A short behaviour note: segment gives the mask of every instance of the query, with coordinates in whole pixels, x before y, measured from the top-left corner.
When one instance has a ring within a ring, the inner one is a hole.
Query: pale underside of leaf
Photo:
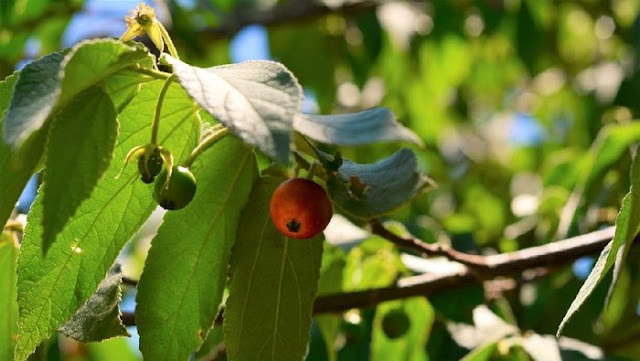
[[[357,164],[345,159],[338,171],[338,176],[331,177],[327,184],[331,198],[341,209],[354,216],[366,219],[379,216],[405,204],[429,188],[432,184],[428,178],[417,170],[417,160],[415,154],[410,150],[405,148],[398,151],[391,156],[375,164]],[[359,182],[367,187],[361,196],[349,189],[352,178],[357,178]]]
[[[358,145],[379,142],[406,141],[421,145],[422,141],[415,133],[398,123],[393,113],[388,108],[378,107],[355,113],[335,115],[324,115],[302,114],[295,117],[293,125],[295,130],[317,141],[330,144],[345,145]]]
[[[221,122],[227,126],[243,140],[248,143],[256,146],[267,155],[284,163],[288,163],[290,138],[292,127],[292,120],[300,111],[302,96],[301,88],[294,76],[281,64],[270,61],[252,61],[203,69],[191,66],[165,54],[165,59],[173,66],[174,72],[182,85],[196,102]]]

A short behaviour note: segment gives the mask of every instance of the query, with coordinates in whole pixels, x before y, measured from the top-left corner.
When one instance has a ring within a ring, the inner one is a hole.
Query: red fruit
[[[273,223],[280,232],[289,237],[299,239],[307,239],[312,237],[324,230],[328,224],[333,214],[333,207],[324,189],[319,185],[311,180],[303,178],[294,178],[281,183],[275,190],[272,196],[270,204],[270,213]]]

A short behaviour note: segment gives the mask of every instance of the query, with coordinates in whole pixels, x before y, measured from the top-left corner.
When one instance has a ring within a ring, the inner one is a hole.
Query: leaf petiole
[[[163,102],[167,91],[170,85],[176,76],[172,75],[167,78],[165,83],[159,95],[158,101],[156,105],[152,127],[152,131],[150,144],[155,145],[157,141],[157,137],[160,119],[160,115]]]

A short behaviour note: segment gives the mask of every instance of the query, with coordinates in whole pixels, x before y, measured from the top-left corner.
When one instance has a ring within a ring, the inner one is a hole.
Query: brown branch
[[[429,273],[402,279],[392,286],[358,291],[322,295],[316,298],[313,309],[313,314],[328,313],[340,313],[350,309],[372,307],[382,302],[416,296],[430,296],[472,285],[481,285],[486,281],[512,277],[526,270],[535,270],[531,276],[521,275],[515,280],[515,284],[533,282],[558,270],[580,257],[599,253],[612,238],[615,228],[611,227],[579,236],[539,246],[502,254],[485,256],[465,254],[442,245],[428,244],[418,239],[400,237],[387,230],[375,220],[371,225],[377,234],[389,239],[400,247],[416,250],[427,255],[445,256],[453,260],[466,262],[467,267],[456,273],[438,275]],[[122,320],[129,327],[136,323],[132,314],[125,314]],[[216,320],[217,325],[222,322],[222,311]],[[504,285],[497,287],[510,288]]]
[[[503,254],[484,256],[475,256],[473,267],[477,267],[480,272],[473,271],[468,264],[466,269],[455,274],[440,275],[426,274],[414,277],[389,287],[352,292],[337,293],[318,297],[314,305],[314,313],[336,313],[355,308],[361,308],[372,307],[381,302],[415,296],[429,296],[475,284],[481,284],[490,278],[510,277],[518,273],[532,268],[547,267],[551,269],[556,269],[571,262],[580,257],[600,252],[612,238],[615,228],[610,227],[602,230],[540,246],[525,249]],[[456,251],[450,254],[450,249],[444,248],[435,250],[436,254],[446,256],[453,260],[463,253]],[[412,238],[402,241],[417,247],[426,243]],[[426,247],[423,252],[435,251],[430,247]],[[401,241],[395,238],[394,243]]]
[[[319,1],[305,0],[291,0],[264,11],[246,10],[239,9],[234,13],[228,15],[221,25],[203,30],[201,35],[207,40],[226,38],[232,36],[245,26],[255,24],[267,26],[281,24],[302,22],[307,21],[331,14],[337,14],[347,16],[351,16],[374,10],[382,4],[399,0],[360,0],[346,1],[342,4],[335,7],[331,7]]]
[[[451,260],[465,265],[473,271],[486,277],[492,277],[498,275],[503,276],[508,275],[532,268],[550,266],[566,263],[567,259],[573,259],[600,251],[613,236],[615,227],[611,226],[605,229],[574,237],[540,246],[502,254],[485,256],[468,254],[456,250],[445,244],[430,244],[413,237],[401,237],[388,230],[376,219],[372,219],[369,223],[373,234],[379,235],[401,248],[416,251],[425,256],[443,256]]]

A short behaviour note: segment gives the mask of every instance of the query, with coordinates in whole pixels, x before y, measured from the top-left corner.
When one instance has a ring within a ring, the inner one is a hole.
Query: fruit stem
[[[159,125],[160,119],[160,115],[163,102],[167,91],[171,82],[175,79],[175,75],[172,75],[167,78],[159,95],[158,101],[156,105],[152,127],[152,131],[150,145],[156,145]]]
[[[199,145],[195,148],[189,156],[182,164],[185,167],[189,168],[197,158],[201,154],[210,147],[218,140],[224,136],[229,133],[229,128],[225,127],[220,127],[212,132],[201,141]]]
[[[174,58],[179,59],[179,56],[177,50],[174,45],[165,27],[158,21],[157,20],[158,27],[170,53]]]

